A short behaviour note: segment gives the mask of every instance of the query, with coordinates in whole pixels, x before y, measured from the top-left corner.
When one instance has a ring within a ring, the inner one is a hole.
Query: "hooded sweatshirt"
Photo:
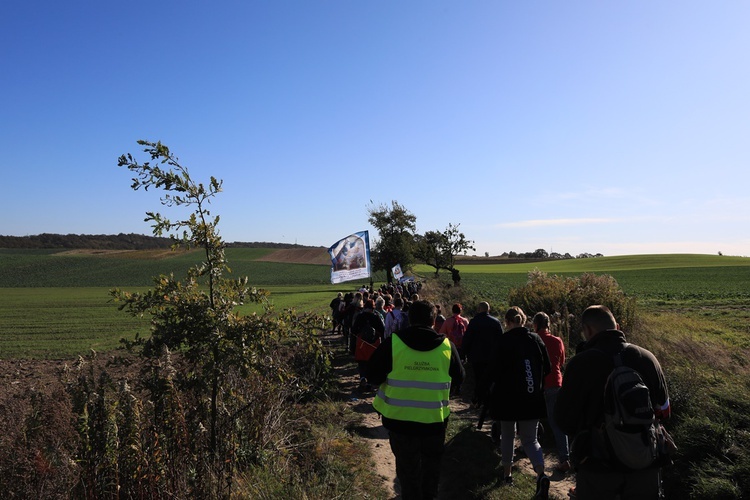
[[[409,348],[420,351],[430,351],[442,344],[446,337],[434,331],[431,327],[414,325],[395,333]],[[386,381],[388,375],[392,370],[392,339],[390,336],[380,345],[372,355],[366,367],[366,377],[370,384],[379,385]],[[421,435],[431,435],[443,433],[447,422],[426,424],[417,422],[398,420],[383,417],[383,426],[391,431],[404,434]],[[453,385],[463,383],[465,372],[455,345],[451,342],[451,356],[449,370]]]

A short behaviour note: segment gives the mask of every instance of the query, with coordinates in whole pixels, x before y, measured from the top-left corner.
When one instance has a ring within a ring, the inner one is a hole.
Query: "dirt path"
[[[398,486],[396,481],[395,462],[388,440],[387,430],[383,428],[379,417],[372,407],[372,403],[375,392],[359,390],[359,377],[353,369],[345,369],[339,367],[340,378],[342,386],[342,391],[349,399],[347,404],[356,412],[362,414],[363,422],[359,433],[368,440],[372,454],[372,458],[376,473],[383,481],[383,485],[388,492],[389,500],[399,499]],[[557,462],[556,453],[545,451],[545,461],[551,481],[550,492],[550,498],[568,500],[568,490],[575,485],[573,475],[566,475],[552,471]],[[461,414],[461,418],[468,418],[476,422],[479,416],[477,411],[471,407],[470,402],[464,398],[451,399],[451,411],[456,414]],[[527,457],[523,456],[518,458],[515,464],[522,473],[534,476],[533,468]],[[327,340],[333,344],[341,344],[341,336],[336,335]],[[481,432],[490,433],[491,426],[489,421],[484,426]],[[339,352],[345,356],[343,349]],[[521,444],[517,440],[516,447]]]

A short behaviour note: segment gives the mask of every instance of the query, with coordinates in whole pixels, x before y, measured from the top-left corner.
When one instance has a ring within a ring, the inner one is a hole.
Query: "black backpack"
[[[607,379],[604,392],[604,435],[608,449],[616,460],[627,468],[633,470],[640,470],[651,466],[657,460],[657,424],[649,390],[639,373],[634,369],[625,365],[622,360],[622,350],[613,356],[614,366]]]

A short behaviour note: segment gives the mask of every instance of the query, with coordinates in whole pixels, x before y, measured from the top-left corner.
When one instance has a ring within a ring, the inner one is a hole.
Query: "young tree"
[[[244,371],[253,369],[254,356],[262,355],[265,345],[263,332],[235,312],[235,307],[247,301],[259,302],[267,295],[265,291],[249,288],[247,276],[233,281],[223,276],[230,271],[225,258],[224,244],[217,230],[219,216],[212,218],[208,206],[213,198],[221,191],[222,182],[211,176],[208,186],[195,182],[167,147],[159,142],[138,141],[156,165],[149,162],[139,163],[130,154],[122,155],[118,161],[118,166],[127,168],[136,175],[131,186],[134,190],[156,188],[166,191],[161,204],[170,207],[186,206],[194,210],[186,219],[173,221],[156,212],[147,212],[146,222],[152,222],[154,236],[170,235],[175,241],[174,247],[201,248],[205,260],[189,269],[185,281],[179,281],[172,275],[155,277],[155,289],[142,293],[132,293],[116,290],[112,292],[113,297],[123,303],[120,307],[135,315],[151,314],[151,336],[145,342],[144,355],[157,357],[165,347],[171,350],[182,349],[186,357],[197,369],[201,376],[195,379],[198,386],[205,384],[210,396],[210,449],[215,452],[217,447],[217,417],[224,367],[228,366],[237,367]],[[164,169],[159,165],[166,165],[171,168]]]
[[[387,274],[387,282],[392,281],[392,267],[399,263],[404,271],[410,269],[414,262],[414,234],[416,230],[416,217],[404,207],[395,200],[391,202],[390,207],[384,204],[377,206],[371,206],[368,210],[369,216],[368,220],[371,225],[378,230],[379,238],[371,252],[372,266],[374,270],[385,270]]]
[[[323,326],[323,318],[312,314],[298,314],[292,309],[276,315],[266,301],[267,291],[249,287],[247,277],[232,279],[225,277],[230,271],[224,253],[225,245],[218,233],[219,217],[212,217],[208,209],[211,199],[221,191],[222,182],[212,177],[207,185],[196,183],[166,146],[158,142],[138,141],[153,162],[138,163],[130,154],[120,156],[118,164],[134,173],[132,189],[162,188],[166,193],[161,204],[170,207],[187,207],[193,210],[185,219],[172,221],[158,213],[147,212],[146,221],[151,222],[155,236],[170,233],[177,247],[201,248],[204,260],[187,270],[186,279],[178,280],[173,275],[156,277],[154,289],[140,294],[114,290],[111,295],[123,304],[119,307],[135,315],[149,314],[151,318],[151,335],[144,341],[136,340],[145,356],[158,356],[166,349],[178,351],[191,367],[182,374],[182,385],[191,391],[193,401],[208,405],[206,418],[202,418],[203,407],[195,408],[197,428],[207,421],[209,434],[208,452],[224,472],[241,442],[240,434],[250,421],[269,409],[253,408],[258,395],[246,393],[249,378],[262,381],[261,387],[279,386],[277,394],[294,392],[295,398],[325,387],[329,381],[331,353],[315,334]],[[240,315],[235,308],[245,302],[261,302],[266,305],[262,314]],[[212,474],[217,482],[232,483]]]

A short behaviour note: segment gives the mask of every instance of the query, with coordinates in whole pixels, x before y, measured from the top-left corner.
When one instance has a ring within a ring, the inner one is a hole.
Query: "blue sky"
[[[159,204],[159,193],[130,190],[130,172],[117,166],[118,156],[129,151],[144,161],[137,139],[165,142],[199,182],[214,176],[224,181],[224,190],[213,203],[212,212],[221,216],[220,231],[226,241],[268,241],[327,246],[352,232],[368,229],[368,207],[397,200],[416,215],[419,233],[459,223],[479,255],[538,249],[571,254],[718,253],[750,256],[750,29],[750,3],[690,1],[645,2],[555,1],[215,1],[103,2],[11,0],[0,3],[0,169],[2,176],[0,234],[21,236],[43,233],[152,233],[143,219],[147,210],[177,218],[178,213]]]

